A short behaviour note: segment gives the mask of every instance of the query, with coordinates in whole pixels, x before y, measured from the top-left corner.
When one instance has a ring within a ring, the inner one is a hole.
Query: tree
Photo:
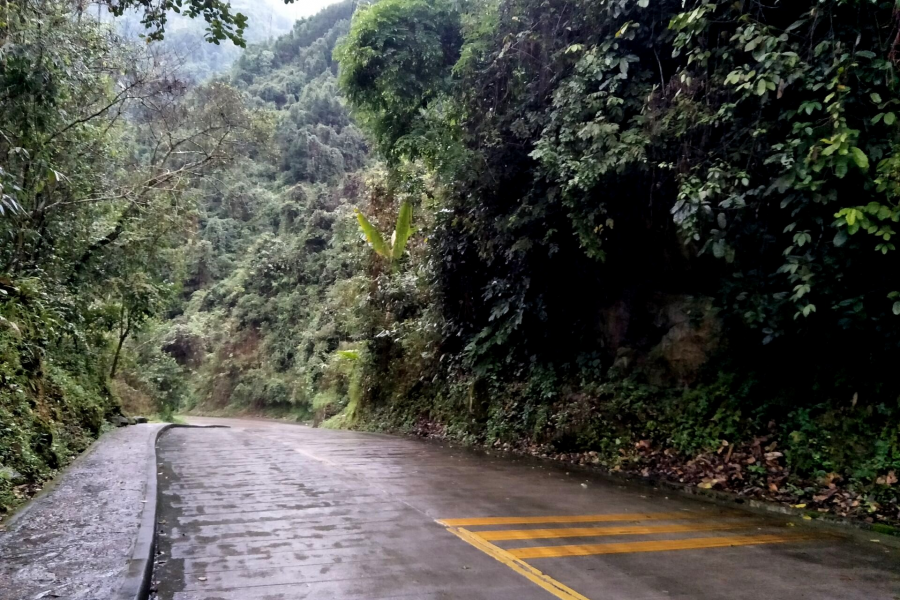
[[[383,0],[359,11],[354,18],[349,34],[336,50],[335,55],[341,64],[340,83],[342,89],[375,140],[379,149],[388,160],[397,160],[402,155],[416,155],[416,142],[411,135],[421,112],[448,87],[451,68],[458,60],[462,39],[459,13],[448,0]]]
[[[143,103],[133,111],[131,120],[132,134],[139,150],[126,167],[128,175],[122,178],[120,185],[98,201],[111,202],[122,208],[107,233],[91,242],[76,261],[71,277],[81,275],[98,253],[118,239],[132,222],[154,202],[165,202],[176,214],[184,212],[184,207],[179,205],[180,197],[191,190],[190,183],[213,169],[221,166],[244,152],[250,152],[271,134],[271,124],[264,114],[247,109],[239,93],[224,83],[213,81],[191,91],[175,82],[163,87],[155,102]]]
[[[123,346],[128,337],[141,329],[149,319],[158,314],[165,304],[170,286],[160,284],[141,271],[128,272],[125,279],[113,278],[107,279],[107,285],[110,290],[106,307],[116,333],[115,348],[109,373],[110,380],[116,376],[118,366]]]

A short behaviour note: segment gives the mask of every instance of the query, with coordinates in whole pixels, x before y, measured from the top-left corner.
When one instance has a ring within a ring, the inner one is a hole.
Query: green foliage
[[[405,53],[378,52],[382,44],[402,39],[398,25],[424,20],[420,3],[397,0],[360,12],[340,53],[343,88],[387,157],[432,156],[446,193],[446,232],[440,235],[444,293],[462,307],[474,296],[486,300],[483,310],[446,315],[474,350],[517,346],[533,336],[544,349],[546,330],[592,330],[570,318],[591,317],[550,292],[568,279],[554,263],[587,275],[591,296],[634,285],[630,272],[659,282],[699,268],[720,284],[713,291],[734,319],[766,341],[804,337],[812,320],[819,331],[863,330],[891,345],[898,341],[881,323],[894,309],[883,297],[895,288],[890,225],[898,216],[890,197],[894,145],[891,41],[877,34],[878,23],[891,20],[892,2],[817,2],[774,8],[756,2],[749,5],[611,2],[503,2],[500,9],[473,4],[461,21],[464,41],[449,34],[443,47],[431,36],[429,48],[405,44],[415,56],[462,56],[449,80],[437,63],[422,73]],[[875,255],[852,235],[861,230],[876,236]],[[456,264],[469,266],[465,283],[450,273]],[[858,207],[858,191],[864,190],[869,203]],[[522,323],[548,322],[525,332]],[[440,115],[427,108],[442,105]],[[443,12],[431,22],[443,23]]]
[[[7,475],[0,475],[0,513],[5,512],[25,499],[35,484],[47,479],[89,445],[102,429],[106,418],[119,409],[106,387],[106,370],[94,363],[93,356],[78,352],[74,340],[65,336],[65,314],[39,279],[30,279],[14,285],[7,280],[0,280],[0,409],[0,471]],[[81,343],[89,342],[82,336]]]
[[[798,478],[836,471],[860,489],[873,489],[873,480],[896,468],[899,385],[884,376],[900,353],[900,285],[892,225],[898,218],[895,40],[881,29],[896,18],[894,2],[841,0],[767,4],[762,2],[521,0],[463,3],[456,12],[410,0],[383,1],[357,14],[339,51],[342,89],[388,165],[391,188],[424,190],[429,206],[417,214],[428,249],[411,255],[407,274],[376,272],[371,306],[380,336],[370,342],[364,422],[372,427],[443,428],[463,439],[487,442],[532,439],[570,449],[596,448],[612,465],[644,438],[685,457],[718,450],[720,442],[774,436]],[[700,352],[699,362],[676,376],[668,365]],[[868,398],[866,411],[846,409],[845,400],[856,395]],[[703,315],[676,307],[703,299]],[[712,357],[721,372],[699,370]],[[412,40],[424,20],[434,29]],[[758,385],[763,372],[780,386]],[[637,363],[643,375],[628,375]]]
[[[123,394],[118,388],[123,406],[133,411],[150,411],[164,421],[173,421],[176,412],[192,407],[194,401],[189,380],[189,368],[179,363],[179,359],[187,363],[196,363],[204,349],[197,344],[190,331],[170,331],[166,327],[153,320],[133,336],[123,350],[123,363],[116,381],[128,385],[128,393]],[[128,396],[133,394],[149,399],[152,405],[146,406]]]
[[[355,352],[346,345],[362,336],[366,283],[361,266],[365,255],[352,210],[362,185],[355,172],[366,163],[366,146],[337,93],[331,51],[340,35],[346,32],[353,4],[346,2],[330,6],[313,18],[300,20],[289,34],[248,48],[235,65],[229,77],[243,92],[245,102],[262,110],[274,128],[273,143],[218,171],[216,179],[197,183],[192,189],[199,205],[196,238],[181,254],[188,266],[178,309],[154,337],[136,341],[125,349],[140,355],[143,341],[153,345],[177,361],[188,389],[182,406],[204,411],[257,412],[323,420],[342,410],[350,402],[349,361],[335,351]],[[136,361],[136,367],[159,360],[148,355]],[[127,372],[129,382],[139,378],[139,372]]]
[[[391,239],[391,260],[399,260],[403,255],[408,241],[414,230],[412,224],[412,213],[413,211],[411,203],[407,201],[402,203],[398,214],[397,223]]]
[[[392,248],[385,241],[382,235],[374,225],[367,219],[363,213],[357,210],[356,215],[358,221],[361,229],[372,248],[378,255],[387,258],[392,258]]]
[[[146,30],[145,38],[150,42],[164,40],[170,12],[193,19],[201,16],[206,23],[206,41],[218,45],[221,41],[228,40],[241,47],[245,46],[244,33],[248,26],[248,17],[240,12],[232,12],[232,3],[227,0],[106,0],[104,3],[112,15],[120,17],[131,11],[141,12],[141,23]],[[284,0],[285,4],[290,4],[295,0]]]
[[[323,373],[323,377],[319,387],[322,391],[318,393],[313,404],[315,411],[315,422],[327,428],[345,428],[353,426],[357,420],[363,395],[362,378],[364,371],[361,363],[365,358],[358,349],[337,350],[329,361]]]
[[[180,254],[195,216],[192,189],[197,181],[241,152],[251,154],[272,129],[264,115],[247,107],[237,90],[220,81],[192,88],[177,78],[173,66],[148,48],[129,44],[103,24],[79,14],[68,1],[42,0],[35,2],[9,2],[0,7],[0,80],[0,186],[0,354],[3,366],[0,370],[0,471],[20,474],[0,481],[0,511],[27,497],[101,432],[105,420],[122,410],[110,387],[127,341],[169,308],[179,290],[184,257]],[[184,397],[178,389],[180,366],[162,358],[144,370],[145,390],[159,394],[159,413],[167,416]]]
[[[389,245],[384,239],[380,232],[365,216],[361,211],[356,210],[356,216],[360,227],[369,243],[378,255],[392,262],[400,260],[403,256],[408,241],[414,230],[412,223],[412,204],[408,201],[404,201],[400,207],[396,225]]]
[[[359,115],[388,161],[416,154],[415,139],[421,132],[414,132],[419,115],[447,89],[452,66],[458,59],[461,40],[459,15],[451,2],[444,0],[384,0],[360,9],[354,18],[352,27],[346,39],[336,50],[336,56],[341,63],[340,80],[342,88],[347,97],[359,111]]]
[[[166,16],[163,31],[146,27],[145,19],[147,14],[136,5],[112,19],[116,28],[123,36],[141,43],[150,43],[159,56],[179,61],[179,78],[199,83],[228,71],[236,60],[240,58],[246,46],[237,45],[229,40],[220,40],[226,43],[206,43],[209,33],[206,20],[171,11]],[[259,44],[273,36],[282,35],[291,31],[295,21],[289,15],[290,10],[283,0],[228,0],[230,14],[240,13],[246,16],[246,26],[240,36],[246,44]]]

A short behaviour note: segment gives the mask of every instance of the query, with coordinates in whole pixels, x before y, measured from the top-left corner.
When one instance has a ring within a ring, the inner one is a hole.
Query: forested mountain
[[[247,18],[262,17],[259,3],[180,2],[185,18],[159,11],[140,0],[111,4],[105,17],[64,0],[21,1],[2,6],[2,75],[0,201],[0,382],[0,507],[7,508],[27,496],[99,434],[124,403],[128,410],[167,417],[194,404],[287,407],[309,413],[315,372],[342,334],[338,288],[355,273],[353,256],[343,246],[365,250],[346,202],[361,189],[357,172],[366,160],[367,146],[337,94],[332,48],[349,27],[352,4],[338,4],[293,25],[278,40],[266,41],[259,33],[262,22],[248,23],[237,10],[248,8]],[[241,57],[234,69],[226,69],[228,55]],[[128,30],[139,25],[143,40]]]
[[[898,220],[897,30],[895,6],[888,0],[812,0],[792,3],[616,0],[381,0],[373,4],[335,3],[275,39],[249,44],[232,66],[202,85],[174,73],[141,78],[128,99],[163,95],[167,112],[156,116],[140,101],[90,116],[116,96],[115,77],[64,79],[39,120],[18,118],[36,81],[26,70],[48,46],[81,64],[109,56],[140,66],[108,33],[67,20],[52,34],[24,19],[4,76],[4,236],[0,339],[3,416],[28,424],[0,439],[0,468],[31,469],[8,448],[30,448],[37,473],[60,448],[77,449],[121,403],[130,411],[255,412],[338,426],[413,432],[529,452],[887,522],[899,521],[900,389],[889,371],[900,355],[900,286],[893,226]],[[186,138],[187,156],[175,150],[169,130]],[[223,41],[230,34],[211,21],[208,35]],[[143,51],[163,57],[165,45],[151,44]],[[75,422],[76,443],[64,437]]]
[[[366,161],[367,147],[360,131],[353,125],[336,85],[337,66],[331,55],[337,40],[347,32],[353,7],[349,1],[330,6],[314,17],[298,21],[291,32],[272,41],[248,47],[229,75],[232,85],[244,92],[248,104],[271,115],[274,127],[270,148],[259,156],[239,160],[197,190],[200,195],[197,236],[188,253],[189,272],[183,293],[185,311],[147,336],[156,335],[152,344],[136,338],[133,376],[124,378],[135,390],[159,397],[162,391],[136,375],[174,355],[189,371],[186,385],[174,381],[182,395],[170,394],[166,400],[181,409],[196,405],[207,411],[229,408],[291,411],[304,418],[312,412],[324,368],[341,342],[354,339],[354,312],[366,283],[360,278],[359,255],[363,248],[351,210],[362,190],[360,170]],[[166,356],[152,356],[162,348]]]

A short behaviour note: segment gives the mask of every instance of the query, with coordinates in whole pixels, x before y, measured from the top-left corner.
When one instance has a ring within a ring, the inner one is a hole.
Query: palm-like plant
[[[401,258],[409,239],[414,231],[412,224],[412,205],[407,201],[402,203],[398,216],[396,225],[389,244],[381,233],[365,216],[362,212],[357,209],[356,214],[361,229],[372,247],[377,254],[385,258],[392,264]]]

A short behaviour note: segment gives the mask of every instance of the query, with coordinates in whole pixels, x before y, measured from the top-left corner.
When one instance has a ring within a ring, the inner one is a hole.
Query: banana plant
[[[398,216],[396,225],[389,244],[381,233],[365,216],[362,212],[357,209],[356,214],[360,227],[369,243],[377,254],[385,258],[391,263],[401,258],[409,239],[414,231],[412,224],[412,205],[407,201],[402,203]]]

